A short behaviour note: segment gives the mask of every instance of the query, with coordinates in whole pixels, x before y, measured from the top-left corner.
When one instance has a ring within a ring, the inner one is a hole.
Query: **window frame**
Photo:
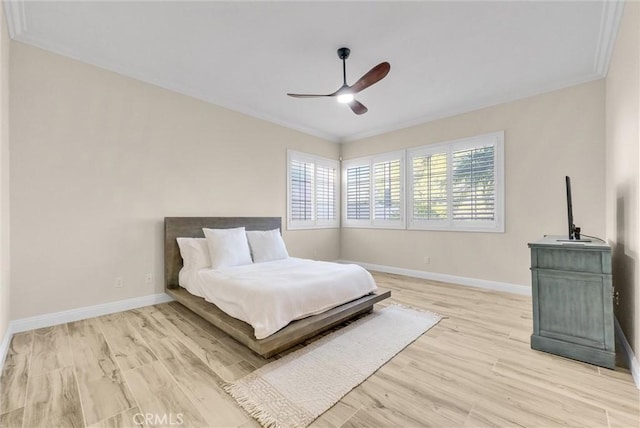
[[[341,189],[342,217],[342,227],[347,228],[370,228],[393,229],[405,229],[406,209],[406,178],[405,149],[381,154],[342,161],[341,174],[341,178],[342,184]],[[398,220],[376,219],[375,214],[374,173],[374,165],[380,163],[393,161],[398,159],[400,163],[399,171],[400,175],[399,183],[400,187],[400,217]],[[351,168],[361,167],[362,166],[369,166],[369,219],[347,219],[348,212],[347,191],[348,189],[347,170]]]
[[[287,230],[319,229],[336,228],[340,228],[340,164],[338,160],[331,159],[315,155],[287,149]],[[292,183],[291,172],[291,165],[292,161],[296,161],[314,164],[313,175],[313,186],[311,206],[312,219],[308,220],[292,220],[292,200],[291,187]],[[335,170],[334,181],[334,206],[335,218],[332,220],[317,220],[317,168],[318,166]]]
[[[406,185],[407,191],[407,230],[461,231],[466,232],[482,232],[503,233],[505,224],[504,208],[505,204],[504,179],[504,131],[500,131],[486,134],[407,149],[407,181]],[[460,220],[454,220],[452,214],[452,204],[453,170],[452,165],[453,153],[458,151],[490,146],[494,146],[494,180],[495,186],[494,221]],[[442,220],[413,219],[414,205],[413,180],[413,159],[418,156],[447,153],[447,218]]]

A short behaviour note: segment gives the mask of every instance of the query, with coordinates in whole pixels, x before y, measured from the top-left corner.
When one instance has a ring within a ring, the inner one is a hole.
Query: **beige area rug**
[[[440,321],[440,315],[395,305],[391,305],[373,313],[300,349],[262,367],[237,381],[225,385],[225,390],[252,416],[265,427],[298,428],[307,426],[354,388],[364,381],[399,352]]]

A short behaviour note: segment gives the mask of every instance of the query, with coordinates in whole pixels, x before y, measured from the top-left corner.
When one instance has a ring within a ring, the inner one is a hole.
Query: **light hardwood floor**
[[[532,327],[530,298],[386,274],[374,274],[379,285],[393,290],[392,301],[434,311],[446,317],[313,423],[314,427],[526,426],[625,427],[640,427],[640,396],[627,369],[607,370],[529,349],[529,337]],[[14,335],[0,381],[0,427],[37,427],[76,426],[109,427],[133,426],[137,413],[154,414],[161,418],[147,422],[160,425],[246,427],[258,425],[221,390],[220,383],[237,379],[267,362],[175,302],[32,331]]]

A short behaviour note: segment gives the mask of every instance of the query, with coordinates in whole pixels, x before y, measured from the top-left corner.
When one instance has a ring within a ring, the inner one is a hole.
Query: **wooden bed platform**
[[[248,230],[269,230],[281,228],[281,217],[165,217],[165,291],[180,303],[225,332],[250,349],[265,358],[269,358],[349,319],[372,310],[375,303],[390,297],[390,290],[379,289],[374,293],[344,304],[322,313],[292,322],[281,330],[268,337],[259,340],[255,338],[253,328],[248,324],[228,315],[213,304],[193,295],[178,285],[178,274],[182,266],[182,261],[176,239],[178,237],[205,237],[201,228],[223,228],[244,227]]]
[[[255,338],[253,328],[248,324],[228,315],[213,304],[206,301],[202,298],[193,295],[184,289],[167,289],[167,294],[171,295],[180,303],[228,334],[239,342],[265,358],[267,358],[292,347],[318,334],[351,318],[367,312],[371,312],[375,303],[390,297],[390,290],[380,290],[375,294],[371,294],[347,303],[317,315],[294,321],[279,331],[261,340]]]

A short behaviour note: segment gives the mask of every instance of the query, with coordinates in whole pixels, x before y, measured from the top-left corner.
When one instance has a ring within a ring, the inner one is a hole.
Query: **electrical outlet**
[[[120,288],[124,287],[123,277],[117,277],[115,280],[115,286],[116,288]]]
[[[151,273],[147,273],[145,276],[145,283],[150,284],[153,282],[153,277]]]
[[[424,264],[430,264],[430,257],[428,256],[424,256]]]

